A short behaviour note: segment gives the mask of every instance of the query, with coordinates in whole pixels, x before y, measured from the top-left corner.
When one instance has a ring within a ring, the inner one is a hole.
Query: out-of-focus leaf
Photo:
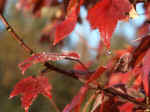
[[[3,13],[7,0],[0,0],[0,13]]]
[[[90,23],[92,28],[94,29],[98,28],[101,33],[100,33],[102,38],[104,39],[104,43],[109,49],[110,47],[110,40],[113,33],[117,24],[118,20],[124,19],[128,16],[127,15],[126,13],[130,13],[129,12],[131,8],[131,5],[128,0],[100,0],[95,6],[88,11],[88,16],[87,20],[88,19]]]
[[[19,9],[26,11],[30,11],[31,10],[34,15],[39,16],[40,16],[41,10],[43,7],[48,6],[51,4],[52,0],[19,0],[16,7],[17,7],[17,9],[21,10]]]

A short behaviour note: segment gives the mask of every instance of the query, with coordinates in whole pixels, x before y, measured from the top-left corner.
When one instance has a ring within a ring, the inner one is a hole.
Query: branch
[[[16,40],[25,51],[30,54],[33,54],[33,50],[24,43],[24,42],[14,30],[8,23],[7,21],[2,14],[0,14],[0,18],[3,23],[5,26],[7,31],[11,34],[12,38]]]
[[[140,102],[139,102],[133,97],[127,94],[122,93],[119,91],[113,88],[104,88],[100,86],[96,85],[92,83],[90,83],[89,86],[94,89],[98,89],[102,91],[108,95],[109,93],[109,95],[118,96],[124,99],[136,104],[145,108],[147,108],[150,106],[144,103]],[[48,69],[58,72],[62,74],[73,78],[79,80],[84,83],[86,83],[86,80],[80,78],[75,74],[89,74],[88,70],[87,72],[83,71],[68,70],[68,71],[54,66],[47,62],[46,63],[45,61],[44,66],[47,68],[45,69],[41,72],[46,72]],[[32,54],[35,52],[26,44],[25,43],[17,34],[14,29],[10,26],[5,18],[2,14],[0,14],[0,18],[5,26],[7,31],[9,32],[13,39],[15,39],[19,44],[27,53],[31,55]],[[94,72],[90,72],[91,75]]]

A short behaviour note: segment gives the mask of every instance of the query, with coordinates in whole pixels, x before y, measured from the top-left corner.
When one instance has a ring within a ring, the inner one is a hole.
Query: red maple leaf
[[[131,6],[128,0],[99,0],[99,2],[92,8],[88,11],[88,15],[87,19],[88,19],[90,23],[92,28],[94,29],[98,28],[101,33],[100,33],[102,38],[104,39],[104,43],[109,49],[110,47],[110,39],[114,31],[117,24],[118,20],[124,19],[126,18],[126,14],[130,11],[131,7]]]
[[[37,53],[32,55],[32,56],[25,60],[21,63],[18,65],[22,72],[23,75],[25,71],[33,64],[35,64],[41,62],[52,61],[56,61],[66,59],[70,59],[75,60],[80,58],[80,57],[77,53],[73,52],[63,52],[62,54],[52,53],[47,53],[43,52],[41,53]]]
[[[55,45],[69,35],[74,29],[76,25],[77,21],[77,17],[80,10],[80,6],[82,5],[84,0],[79,0],[81,1],[75,0],[70,0],[68,8],[67,7],[68,11],[67,13],[68,15],[65,20],[56,27],[55,38],[53,44],[54,45]]]
[[[14,98],[12,97],[19,95],[17,94],[21,94],[21,98],[22,106],[25,110],[27,112],[28,112],[28,110],[33,101],[35,100],[38,94],[43,94],[44,96],[48,96],[49,99],[51,99],[52,95],[51,97],[51,92],[50,92],[52,88],[48,81],[48,78],[44,77],[46,76],[41,76],[35,77],[29,76],[31,77],[28,77],[18,82],[14,88],[15,89],[11,92],[10,97],[10,98]]]
[[[19,0],[17,4],[17,9],[20,9],[18,10],[23,9],[25,11],[27,11],[31,10],[34,15],[39,16],[41,12],[41,9],[45,6],[49,6],[51,4],[52,0]]]

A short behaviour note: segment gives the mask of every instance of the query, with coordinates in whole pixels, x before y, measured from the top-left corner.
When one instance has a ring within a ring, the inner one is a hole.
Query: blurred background
[[[100,38],[98,30],[91,30],[89,23],[86,19],[87,11],[85,7],[81,7],[80,15],[81,17],[81,22],[77,24],[73,32],[59,44],[55,46],[52,46],[53,38],[51,35],[53,35],[53,31],[47,31],[48,25],[52,20],[52,15],[59,13],[58,7],[44,8],[42,11],[42,17],[35,17],[29,12],[25,12],[17,10],[16,6],[17,0],[8,0],[4,13],[4,14],[8,21],[19,35],[23,38],[26,43],[37,52],[43,52],[41,51],[52,52],[57,52],[59,53],[63,51],[75,51],[80,54],[82,63],[86,63],[92,60],[92,64],[90,68],[92,71],[99,65],[105,65],[109,58],[110,58],[114,55],[114,51],[125,48],[129,45],[134,45],[138,44],[134,40],[137,36],[138,28],[143,24],[145,19],[144,14],[143,4],[141,3],[137,4],[137,12],[139,15],[139,17],[134,19],[129,19],[129,21],[119,22],[116,29],[115,33],[113,34],[111,48],[111,54],[107,55],[108,50],[105,50],[102,56],[98,57],[99,44]],[[23,50],[11,37],[7,31],[5,30],[5,26],[0,22],[0,53],[1,51],[0,60],[0,112],[24,112],[23,108],[21,108],[21,104],[20,100],[18,96],[10,100],[9,97],[10,92],[12,91],[15,84],[20,80],[31,75],[38,75],[44,67],[40,64],[33,65],[30,69],[28,69],[25,76],[22,75],[17,65],[29,56]],[[79,81],[52,71],[51,71],[46,75],[49,77],[49,81],[53,86],[52,92],[54,100],[58,107],[62,110],[66,104],[70,103],[72,98],[77,93],[79,89],[82,85]],[[41,95],[33,102],[33,103],[30,109],[33,112],[55,112],[55,110],[52,106],[49,100]],[[72,69],[75,64],[74,62],[66,61],[61,61],[57,62],[51,62],[56,66],[66,69]]]

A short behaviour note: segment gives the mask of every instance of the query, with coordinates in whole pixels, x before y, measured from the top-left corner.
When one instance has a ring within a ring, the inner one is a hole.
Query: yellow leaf
[[[132,19],[134,19],[138,17],[139,17],[139,16],[136,11],[133,5],[132,4],[132,8],[129,13],[129,17]]]

